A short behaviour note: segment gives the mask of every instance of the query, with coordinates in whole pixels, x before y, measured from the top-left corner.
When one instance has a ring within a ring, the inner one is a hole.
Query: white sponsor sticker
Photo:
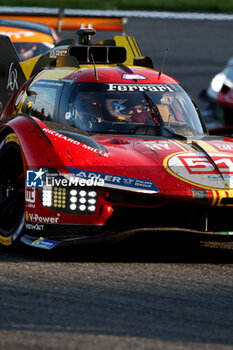
[[[144,84],[143,85],[137,84],[108,84],[108,88],[107,91],[113,91],[124,92],[128,91],[131,92],[135,91],[144,92],[175,92],[169,85],[161,84],[148,85]]]
[[[26,221],[39,223],[46,224],[57,224],[59,220],[59,217],[44,217],[37,214],[25,212],[25,217]],[[57,215],[59,215],[58,213]]]
[[[222,153],[209,153],[210,158],[206,154],[199,152],[193,152],[187,153],[181,153],[173,156],[169,159],[167,164],[169,170],[177,176],[188,182],[200,185],[204,187],[218,188],[220,189],[233,188],[233,155]],[[212,163],[211,158],[213,161]]]

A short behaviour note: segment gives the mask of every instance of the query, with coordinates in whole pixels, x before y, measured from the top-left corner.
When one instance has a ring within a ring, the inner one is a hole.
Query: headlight
[[[74,211],[77,210],[83,212],[91,213],[95,211],[97,199],[96,200],[97,195],[97,191],[89,190],[85,190],[81,189],[77,190],[71,189],[69,192],[70,196],[69,197],[69,206],[70,210]]]
[[[38,192],[41,203],[43,206],[55,211],[59,212],[63,212],[68,214],[89,215],[95,212],[97,203],[98,193],[93,187],[87,186],[74,185],[75,182],[70,181],[70,179],[65,178],[55,169],[50,169],[46,168],[44,177],[43,186],[38,188]]]
[[[213,79],[212,78],[211,85],[210,83],[212,89],[216,92],[218,93],[221,89],[226,78],[226,75],[222,73],[217,74]]]
[[[42,194],[42,205],[46,207],[51,207],[52,205],[52,191],[48,188],[49,189],[44,188]]]
[[[43,206],[56,211],[61,212],[72,214],[81,214],[85,215],[92,214],[96,209],[98,193],[96,190],[90,189],[77,188],[63,187],[49,186],[45,186],[38,189],[40,199]]]

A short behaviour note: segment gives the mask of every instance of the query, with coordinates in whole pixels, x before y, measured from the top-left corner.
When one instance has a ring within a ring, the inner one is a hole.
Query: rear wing
[[[125,28],[127,21],[125,17],[105,16],[101,15],[101,12],[94,15],[90,15],[93,11],[88,15],[84,15],[85,11],[75,10],[71,10],[38,8],[18,7],[0,7],[0,19],[8,19],[21,20],[45,24],[52,28],[59,30],[57,31],[66,30],[74,30],[79,29],[82,23],[91,23],[94,28],[99,31],[119,31],[125,34]]]

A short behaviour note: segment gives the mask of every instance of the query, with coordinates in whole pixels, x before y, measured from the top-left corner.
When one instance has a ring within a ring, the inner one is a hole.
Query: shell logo
[[[184,181],[194,185],[198,185],[199,187],[213,189],[220,189],[233,188],[233,155],[224,153],[219,153],[209,152],[209,157],[205,154],[201,152],[181,152],[168,156],[164,161],[164,166],[167,171],[172,175]]]

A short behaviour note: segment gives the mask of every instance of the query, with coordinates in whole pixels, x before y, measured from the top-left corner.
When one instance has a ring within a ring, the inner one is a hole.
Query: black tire
[[[15,134],[8,134],[0,144],[0,217],[0,243],[9,246],[16,242],[20,237],[23,231],[24,225],[24,213],[25,191],[25,182],[23,161],[20,148],[18,142],[18,140]]]

